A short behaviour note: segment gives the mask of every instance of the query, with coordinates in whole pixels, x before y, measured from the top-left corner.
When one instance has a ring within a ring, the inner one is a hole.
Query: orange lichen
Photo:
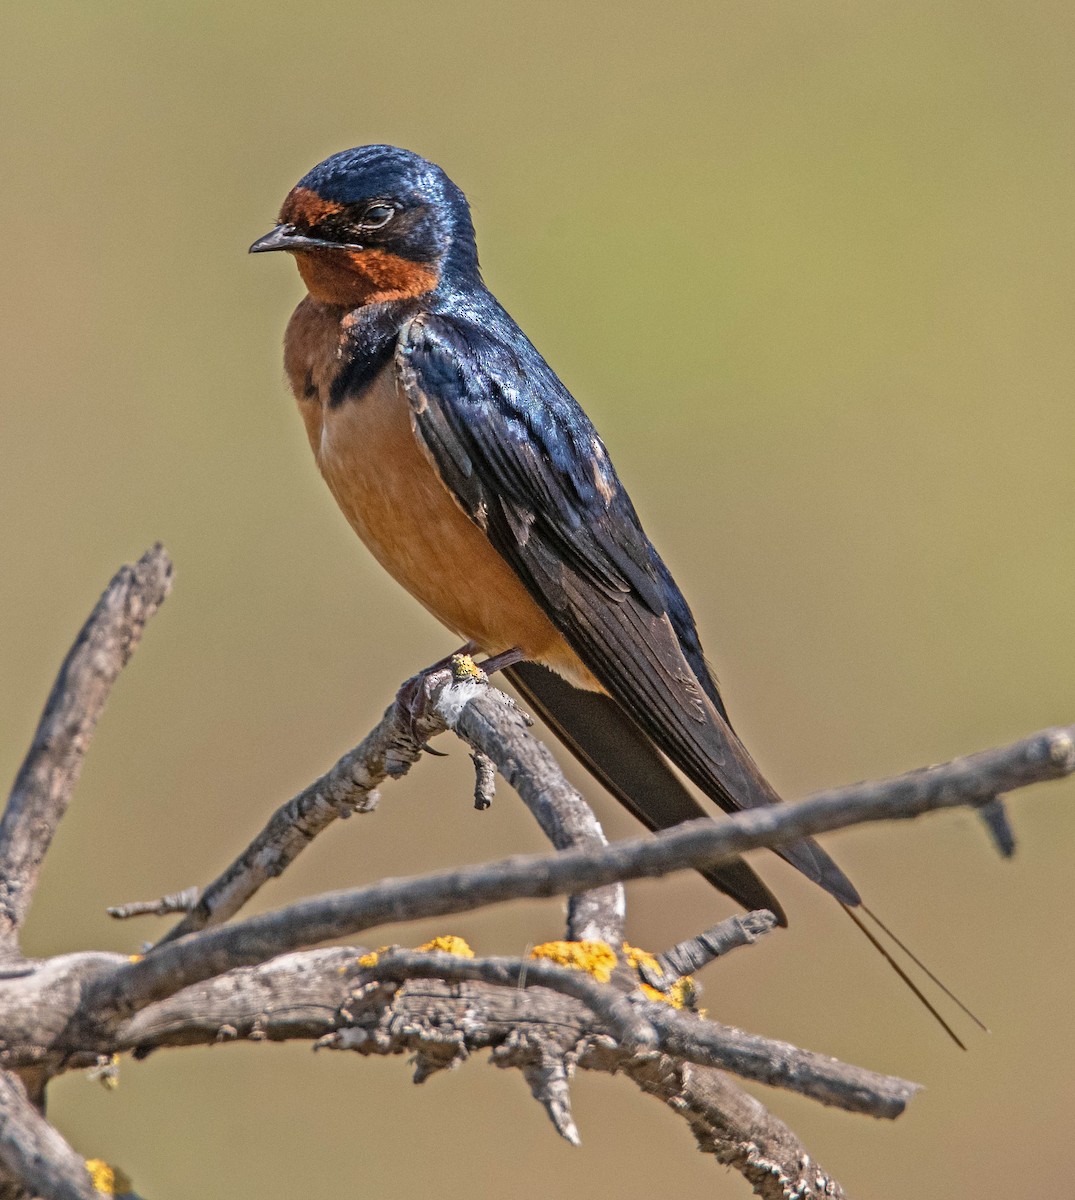
[[[120,1196],[133,1192],[133,1186],[129,1178],[118,1168],[101,1159],[90,1159],[85,1161],[86,1168],[90,1175],[94,1187],[99,1193],[109,1196]]]
[[[463,958],[475,958],[474,952],[464,939],[455,935],[446,935],[436,937],[415,949],[422,951],[438,951]]]
[[[607,943],[595,941],[570,942],[564,941],[555,941],[538,945],[531,950],[530,957],[536,959],[545,959],[561,965],[583,970],[590,974],[600,982],[608,982],[617,963],[616,954]]]

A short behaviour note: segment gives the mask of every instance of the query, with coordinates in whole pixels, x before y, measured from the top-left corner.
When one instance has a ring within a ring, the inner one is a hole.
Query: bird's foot
[[[477,666],[488,676],[523,661],[525,657],[522,651],[516,646],[486,659]]]

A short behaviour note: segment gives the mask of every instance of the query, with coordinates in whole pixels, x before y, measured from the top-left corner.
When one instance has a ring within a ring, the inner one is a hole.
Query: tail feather
[[[653,832],[710,814],[697,802],[651,742],[608,696],[575,688],[554,673],[537,664],[523,662],[508,668],[504,672],[521,696],[578,759],[618,800]],[[788,924],[785,912],[773,893],[743,858],[700,871],[711,884],[748,910],[766,908],[773,912],[782,926]]]

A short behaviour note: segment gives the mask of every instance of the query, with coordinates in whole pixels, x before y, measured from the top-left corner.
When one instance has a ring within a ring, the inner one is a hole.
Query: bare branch
[[[276,811],[261,832],[227,869],[204,889],[197,904],[158,944],[165,945],[198,930],[219,925],[236,913],[267,881],[280,875],[319,834],[338,818],[374,811],[380,799],[377,789],[387,778],[401,778],[421,755],[420,741],[414,734],[412,715],[402,700],[421,677],[406,683],[377,726],[361,743],[343,755],[332,768]],[[431,677],[443,683],[451,681],[447,670]],[[425,729],[421,742],[438,731]]]
[[[122,567],[99,600],[62,665],[44,709],[31,746],[17,776],[0,825],[0,945],[9,954],[16,953],[18,932],[30,905],[43,860],[77,782],[88,745],[115,680],[140,642],[145,624],[168,595],[172,585],[173,563],[159,543],[144,554],[137,564]]]
[[[741,813],[724,824],[702,819],[649,838],[608,845],[588,804],[567,783],[550,753],[527,732],[525,717],[464,658],[408,681],[374,733],[277,814],[240,859],[199,897],[190,892],[113,910],[120,916],[194,908],[162,944],[138,962],[103,954],[71,954],[36,963],[17,958],[17,938],[45,853],[66,805],[108,690],[170,584],[171,565],[159,547],[114,579],[64,664],[0,825],[0,969],[0,1149],[0,1197],[92,1197],[102,1185],[36,1110],[50,1077],[130,1049],[140,1056],[159,1046],[237,1039],[296,1038],[365,1054],[414,1053],[417,1081],[484,1048],[497,1066],[518,1068],[564,1138],[578,1142],[567,1085],[575,1068],[624,1073],[687,1120],[701,1148],[742,1172],[761,1196],[784,1200],[843,1196],[788,1129],[722,1076],[723,1069],[854,1111],[890,1118],[901,1112],[917,1086],[725,1026],[646,998],[624,960],[608,954],[608,980],[539,959],[469,959],[427,951],[304,950],[320,941],[394,922],[467,911],[511,898],[568,895],[571,936],[621,946],[624,879],[661,875],[863,821],[907,818],[958,804],[979,808],[1002,851],[1013,843],[999,796],[1015,787],[1075,772],[1075,728],[1049,730],[1014,745],[885,781],[827,792],[804,802]],[[495,765],[523,797],[560,854],[522,857],[318,897],[223,928],[216,928],[336,817],[375,808],[379,782],[405,774],[432,736],[453,728],[474,750],[479,804],[490,800]],[[753,914],[723,923],[660,956],[649,980],[657,988],[772,927],[771,914]]]
[[[117,920],[124,920],[139,916],[148,915],[158,916],[190,912],[199,900],[201,890],[196,887],[191,887],[176,893],[168,894],[154,901],[137,901],[118,906],[110,906],[106,911],[108,915]]]
[[[776,916],[766,908],[725,919],[705,932],[679,943],[656,957],[656,970],[644,963],[639,966],[639,973],[648,984],[660,990],[666,990],[671,982],[700,970],[713,960],[739,947],[752,944],[761,936],[773,930],[777,924]]]
[[[533,958],[499,957],[463,958],[440,952],[426,952],[395,949],[378,955],[377,964],[368,968],[370,976],[377,979],[398,981],[435,978],[451,981],[481,981],[495,986],[520,988],[545,987],[576,999],[588,1007],[613,1036],[631,1053],[657,1046],[658,1035],[650,1020],[622,991],[608,983],[602,983],[584,971]]]
[[[934,809],[969,805],[996,792],[1070,774],[1075,768],[1075,729],[1053,729],[1014,744],[881,782],[866,783],[824,793],[804,801],[741,812],[721,824],[707,819],[685,823],[647,839],[634,839],[596,850],[567,850],[555,856],[519,856],[493,863],[413,878],[383,881],[372,886],[308,900],[154,950],[140,962],[122,968],[88,994],[84,1012],[106,1022],[131,1013],[182,988],[238,966],[251,965],[304,946],[365,931],[377,925],[469,911],[508,899],[568,894],[626,879],[658,876],[721,861],[759,847],[777,845],[860,822],[912,818]]]
[[[548,748],[528,732],[528,720],[508,696],[492,687],[479,692],[459,713],[452,727],[475,751],[493,761],[533,814],[547,837],[558,850],[589,847],[596,849],[607,845],[605,834],[590,805],[568,781]],[[623,941],[627,901],[621,884],[617,882],[572,895],[568,907],[568,938],[579,941],[604,941],[616,947]]]
[[[794,1133],[756,1100],[718,1071],[681,1064],[665,1055],[627,1065],[623,1070],[644,1092],[659,1099],[687,1121],[701,1151],[740,1172],[763,1200],[845,1200],[842,1187],[815,1162]]]
[[[658,1049],[682,1061],[729,1070],[745,1078],[793,1091],[829,1105],[888,1119],[898,1117],[919,1087],[913,1083],[868,1071],[785,1043],[746,1033],[640,997],[626,995],[612,984],[599,982],[583,971],[533,959],[509,958],[461,958],[449,954],[396,950],[379,955],[377,963],[368,967],[369,976],[382,980],[397,980],[438,978],[447,981],[479,981],[499,986],[549,988],[575,998],[588,1007],[628,1054],[634,1056],[648,1049]]]
[[[480,757],[477,797],[492,793],[484,762],[492,761],[523,798],[556,848],[607,845],[604,835],[589,805],[567,782],[551,753],[527,731],[527,719],[509,697],[491,687],[466,656],[455,656],[452,668],[425,672],[406,682],[376,728],[319,779],[278,810],[248,848],[207,888],[185,918],[162,939],[161,946],[197,930],[221,924],[239,910],[265,882],[281,874],[300,852],[338,817],[373,811],[380,799],[375,789],[387,778],[401,778],[420,755],[424,743],[453,727]],[[622,888],[615,885],[573,898],[569,907],[569,935],[580,940],[622,941],[625,906]]]
[[[477,982],[449,983],[433,979],[414,980],[399,987],[361,986],[371,973],[360,965],[361,949],[337,947],[285,956],[258,967],[239,970],[143,1010],[118,1031],[119,1044],[143,1054],[154,1047],[228,1041],[240,1038],[275,1040],[297,1037],[319,1039],[321,1044],[366,1055],[416,1055],[416,1081],[485,1049],[498,1067],[520,1069],[563,1137],[577,1139],[567,1100],[567,1081],[572,1067],[626,1075],[688,1122],[701,1150],[743,1172],[761,1196],[790,1200],[794,1197],[839,1197],[844,1194],[810,1157],[791,1131],[716,1069],[679,1062],[665,1054],[630,1055],[602,1030],[592,1012],[577,1000],[541,987],[520,989]]]
[[[94,1186],[84,1161],[30,1101],[21,1082],[9,1072],[0,1071],[0,1159],[9,1178],[26,1188],[27,1194],[47,1200],[100,1200],[100,1194]]]

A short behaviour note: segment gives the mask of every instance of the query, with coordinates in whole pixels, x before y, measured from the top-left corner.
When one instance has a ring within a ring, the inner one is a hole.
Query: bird
[[[592,421],[482,280],[470,206],[463,192],[439,166],[408,150],[377,143],[344,150],[315,165],[286,195],[274,228],[250,245],[250,253],[290,252],[307,291],[288,323],[284,341],[285,368],[319,470],[348,522],[384,569],[471,650],[483,652],[487,670],[500,670],[557,737],[620,802],[653,832],[709,814],[673,768],[728,813],[780,801],[735,731],[705,655],[691,608],[647,534]],[[814,839],[801,839],[775,852],[837,900],[875,943],[857,915],[863,898],[844,872]],[[752,865],[738,859],[702,869],[708,882],[748,910],[767,908],[786,926],[786,911]],[[904,981],[936,1013],[899,966]]]

